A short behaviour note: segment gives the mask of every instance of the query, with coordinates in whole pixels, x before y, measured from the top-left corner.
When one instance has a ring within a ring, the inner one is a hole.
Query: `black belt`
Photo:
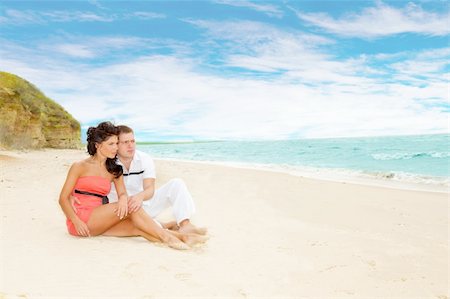
[[[144,173],[144,170],[137,172],[131,172],[127,174],[128,173],[123,173],[123,176],[136,175],[138,175]]]
[[[73,191],[78,194],[82,194],[86,195],[95,196],[101,198],[102,198],[102,204],[108,204],[109,202],[109,200],[107,196],[102,196],[104,195],[89,192],[85,191],[81,191],[76,189]]]

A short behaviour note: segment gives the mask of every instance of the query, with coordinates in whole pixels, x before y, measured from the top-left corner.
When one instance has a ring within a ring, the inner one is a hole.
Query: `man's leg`
[[[183,180],[177,178],[171,180],[167,183],[156,190],[153,198],[146,202],[143,206],[144,210],[153,218],[157,217],[163,210],[172,205],[174,215],[177,223],[180,227],[180,231],[187,232],[192,232],[204,234],[207,230],[203,229],[197,228],[190,223],[190,219],[195,212],[195,206],[192,198]]]

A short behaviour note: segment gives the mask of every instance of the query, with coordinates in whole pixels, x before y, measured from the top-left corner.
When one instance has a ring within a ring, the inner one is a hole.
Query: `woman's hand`
[[[79,236],[88,237],[90,237],[90,234],[89,229],[86,223],[85,223],[79,219],[72,221]]]
[[[114,179],[114,183],[118,197],[118,203],[115,212],[120,219],[122,219],[128,215],[128,198],[123,180],[123,175],[122,175],[118,178]]]
[[[128,205],[126,197],[124,198],[126,199],[121,198],[120,200],[119,198],[117,209],[117,216],[121,219],[122,219],[128,215]]]

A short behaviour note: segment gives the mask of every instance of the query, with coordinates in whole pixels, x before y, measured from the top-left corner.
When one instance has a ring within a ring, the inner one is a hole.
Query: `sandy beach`
[[[158,186],[175,177],[184,179],[197,204],[197,213],[192,222],[209,229],[210,240],[203,246],[186,251],[178,251],[138,238],[117,238],[109,237],[79,238],[68,235],[65,225],[65,217],[58,204],[58,196],[70,164],[86,156],[83,150],[44,150],[24,152],[0,151],[0,298],[295,298],[449,298],[449,193],[405,190],[317,180],[276,172],[178,161],[156,160]],[[162,219],[171,219],[169,210]]]

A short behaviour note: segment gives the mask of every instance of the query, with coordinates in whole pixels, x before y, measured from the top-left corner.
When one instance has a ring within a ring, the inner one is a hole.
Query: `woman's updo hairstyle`
[[[119,128],[108,121],[109,122],[103,122],[99,123],[97,127],[90,127],[87,131],[87,148],[88,154],[92,156],[97,153],[97,149],[96,145],[106,140],[110,137],[119,135]],[[106,167],[108,172],[112,174],[117,178],[121,176],[123,172],[122,166],[116,164],[117,159],[117,155],[114,159],[106,158]]]

